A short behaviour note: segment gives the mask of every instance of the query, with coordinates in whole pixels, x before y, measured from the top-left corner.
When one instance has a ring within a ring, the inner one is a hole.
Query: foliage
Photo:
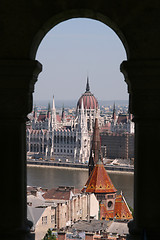
[[[56,236],[52,233],[51,229],[48,229],[47,233],[46,234],[42,240],[56,240]]]

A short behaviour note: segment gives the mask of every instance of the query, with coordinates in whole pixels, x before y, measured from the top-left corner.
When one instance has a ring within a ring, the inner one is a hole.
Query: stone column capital
[[[34,90],[34,85],[37,80],[38,75],[41,71],[42,70],[42,66],[38,61],[30,60],[0,60],[0,80],[1,78],[0,85],[0,109],[3,114],[2,118],[5,117],[17,119],[23,117],[21,118],[26,117],[26,116],[32,109],[32,94]]]
[[[128,85],[129,98],[130,98],[129,104],[130,112],[134,114],[135,118],[145,118],[143,117],[150,119],[160,119],[160,113],[157,108],[158,105],[160,105],[160,60],[128,60],[130,61],[126,61],[122,62],[120,69],[123,74],[124,74],[125,80]]]
[[[42,71],[42,67],[41,63],[35,60],[0,60],[0,75],[1,79],[0,84],[0,88],[6,89],[4,88],[20,89],[24,89],[28,90],[32,92],[34,91],[34,85],[37,80],[38,74]]]

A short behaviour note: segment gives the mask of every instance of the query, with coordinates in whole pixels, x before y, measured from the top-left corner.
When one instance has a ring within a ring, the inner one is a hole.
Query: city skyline
[[[36,58],[39,61],[43,64],[43,72],[41,73],[35,86],[34,101],[51,99],[53,94],[57,100],[77,100],[85,90],[87,76],[89,77],[91,90],[98,100],[128,100],[127,87],[126,83],[124,82],[124,78],[119,69],[122,61],[126,59],[126,53],[121,41],[115,33],[111,29],[101,22],[89,19],[83,19],[79,18],[69,20],[55,26],[46,36],[42,41],[39,47]]]

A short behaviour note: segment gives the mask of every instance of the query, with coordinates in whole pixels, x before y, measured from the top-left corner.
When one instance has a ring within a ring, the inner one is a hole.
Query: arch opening
[[[60,132],[58,136],[58,133],[53,139],[54,144],[56,143],[58,145],[56,151],[59,155],[60,154],[63,152],[63,154],[66,153],[73,153],[73,149],[70,148],[58,147],[62,142],[63,144],[64,147],[64,144],[75,143],[76,141],[78,145],[82,144],[79,138],[76,140],[76,136],[69,136],[69,139],[67,133],[66,136],[63,132],[60,136]],[[83,76],[80,76],[81,80],[80,82],[82,83],[82,79],[86,80],[86,75],[87,69],[85,69],[85,72],[83,69]],[[55,91],[54,93],[52,92],[53,90],[51,87],[50,83],[49,85],[51,89],[51,94],[55,94]],[[52,72],[55,72],[56,66],[55,64],[54,67],[54,71],[52,67]],[[54,30],[55,29],[59,27],[60,27],[60,23],[59,25],[55,26]],[[62,82],[65,83],[64,82],[67,78],[66,75]],[[53,79],[56,79],[55,75],[52,79],[53,85],[54,83]],[[91,78],[91,86],[94,86],[94,84],[92,84],[92,76]],[[132,207],[133,205],[133,196],[132,198]],[[132,184],[133,183],[133,179],[131,179]],[[39,57],[37,54],[37,58],[39,59]],[[126,56],[124,56],[123,60],[124,60]],[[45,84],[46,86],[46,82],[44,80]],[[72,89],[72,94],[73,92],[73,87]],[[93,92],[96,94],[96,93],[94,90]],[[44,145],[45,149],[47,148]],[[63,55],[65,55],[64,53],[63,51]],[[93,73],[91,73],[92,75],[93,77]],[[62,83],[61,82],[61,87],[62,85]],[[120,151],[121,149],[117,150]],[[62,25],[64,23],[63,21]],[[44,62],[42,61],[41,61],[42,63]],[[88,89],[87,87],[86,91]],[[36,92],[38,92],[37,89]],[[56,56],[55,52],[54,53]],[[119,67],[118,70],[119,72]],[[55,85],[54,88],[55,90]],[[83,85],[82,88],[84,87]],[[44,87],[43,90],[44,92]],[[87,141],[86,138],[85,140]],[[127,182],[129,181],[124,181]],[[71,140],[72,138],[72,142]],[[68,147],[68,145],[66,146]],[[47,54],[47,51],[46,52]],[[60,71],[59,72],[60,74]],[[99,96],[98,97],[99,99]],[[115,178],[116,180],[116,177]]]

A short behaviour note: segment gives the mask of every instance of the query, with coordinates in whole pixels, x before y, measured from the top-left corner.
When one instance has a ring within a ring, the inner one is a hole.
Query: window
[[[113,198],[113,195],[108,195],[107,198],[109,199]]]
[[[55,216],[53,215],[51,215],[51,222],[52,224],[55,220]]]
[[[45,224],[47,224],[47,216],[43,216],[45,217],[42,217],[42,222],[43,226]]]

